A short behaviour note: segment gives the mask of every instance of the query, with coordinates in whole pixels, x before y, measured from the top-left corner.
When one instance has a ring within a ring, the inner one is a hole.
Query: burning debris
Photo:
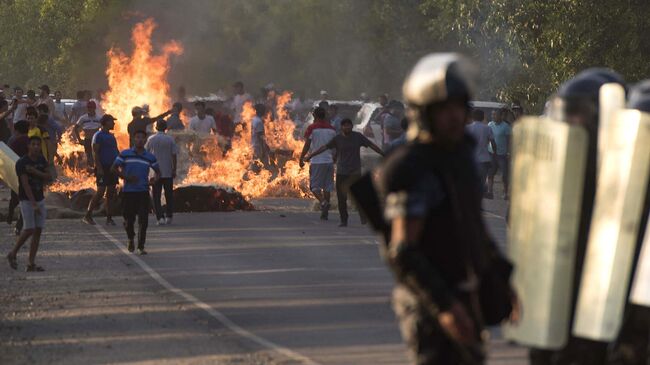
[[[297,160],[302,144],[294,136],[296,125],[291,119],[286,107],[291,100],[291,92],[283,92],[264,118],[266,140],[270,150],[270,163],[265,166],[259,161],[254,160],[250,137],[250,125],[255,112],[250,102],[245,104],[228,150],[222,150],[218,135],[204,135],[191,131],[170,132],[179,147],[177,181],[182,182],[176,187],[175,204],[178,211],[191,211],[253,209],[247,200],[256,197],[305,197],[308,193],[308,171],[299,167]],[[161,54],[154,55],[151,36],[155,26],[154,20],[149,19],[134,26],[132,36],[133,52],[130,56],[115,47],[107,53],[110,62],[107,71],[109,89],[103,96],[102,106],[105,111],[117,117],[115,135],[120,149],[125,149],[129,143],[127,126],[131,118],[130,111],[133,106],[147,104],[153,116],[170,108],[169,87],[167,80],[171,55],[181,55],[184,49],[180,43],[172,41],[163,45]],[[86,196],[95,185],[95,180],[87,164],[83,147],[69,130],[63,137],[59,151],[59,179],[50,187],[50,191],[67,198],[79,210],[87,200],[76,196]]]

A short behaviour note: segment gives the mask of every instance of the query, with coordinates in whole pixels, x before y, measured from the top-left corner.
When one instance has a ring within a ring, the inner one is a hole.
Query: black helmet
[[[629,94],[628,104],[628,108],[632,109],[636,109],[646,113],[650,113],[650,79],[639,82],[631,88]]]
[[[574,100],[581,99],[591,101],[598,104],[599,92],[601,86],[608,82],[606,79],[599,75],[593,74],[586,74],[584,75],[579,75],[567,81],[561,85],[558,91],[557,96],[565,100]]]
[[[625,80],[620,74],[613,70],[608,68],[601,68],[597,67],[595,68],[590,68],[582,71],[575,77],[583,77],[598,76],[606,80],[606,83],[617,83],[625,86]]]

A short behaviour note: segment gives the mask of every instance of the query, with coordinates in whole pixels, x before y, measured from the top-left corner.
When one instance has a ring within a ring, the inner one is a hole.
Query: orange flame
[[[131,107],[149,104],[151,115],[160,114],[170,108],[169,89],[167,78],[170,67],[170,56],[183,54],[183,48],[181,44],[175,41],[164,44],[160,55],[152,55],[153,47],[151,41],[151,36],[156,26],[153,19],[149,18],[143,22],[135,25],[132,34],[133,52],[130,57],[119,49],[113,48],[108,51],[109,64],[106,73],[108,78],[109,90],[103,97],[103,107],[118,120],[115,132],[121,147],[128,147],[128,141],[127,126],[131,119]]]
[[[179,180],[184,184],[212,184],[236,189],[246,197],[279,196],[305,197],[308,192],[308,171],[299,167],[297,161],[303,143],[294,138],[295,126],[286,108],[291,99],[291,92],[285,92],[277,97],[274,113],[268,113],[264,119],[267,144],[271,151],[271,166],[265,167],[258,161],[254,161],[249,128],[256,111],[251,103],[244,104],[240,123],[237,127],[229,150],[225,154],[221,149],[218,136],[202,136],[190,131],[173,133],[181,150],[178,157],[179,169]],[[109,64],[106,72],[110,89],[103,97],[103,108],[118,119],[115,132],[120,150],[129,146],[127,127],[131,119],[131,107],[148,103],[152,115],[160,114],[170,108],[169,87],[167,80],[170,57],[183,53],[183,48],[179,43],[172,41],[164,45],[160,55],[152,55],[151,35],[156,25],[151,18],[134,26],[132,35],[133,53],[129,56],[119,49],[113,48],[108,51]],[[94,187],[96,181],[84,168],[83,147],[74,140],[72,133],[68,132],[64,136],[59,152],[63,161],[60,180],[50,188],[55,191],[72,191]]]
[[[275,113],[276,119],[272,119],[271,113],[267,113],[264,119],[266,140],[272,152],[272,161],[274,166],[269,169],[265,169],[260,162],[253,160],[253,151],[250,140],[250,130],[251,122],[256,113],[251,102],[245,103],[240,117],[242,122],[237,128],[236,134],[232,141],[232,148],[224,156],[221,150],[207,152],[206,161],[211,161],[207,167],[192,166],[183,182],[184,184],[199,183],[215,183],[232,187],[248,197],[262,197],[266,196],[281,197],[306,197],[308,192],[308,170],[300,168],[296,160],[302,148],[302,143],[294,138],[295,123],[289,117],[286,106],[291,99],[291,92],[285,92],[277,98]]]
[[[152,55],[153,47],[151,41],[151,36],[156,26],[152,18],[135,25],[132,32],[133,54],[129,56],[119,49],[111,48],[107,53],[109,64],[106,72],[108,79],[109,89],[103,96],[102,106],[106,112],[117,118],[116,127],[114,132],[120,149],[128,148],[129,142],[127,128],[132,118],[131,113],[131,107],[148,104],[152,115],[161,113],[170,108],[169,91],[167,80],[171,55],[180,55],[183,51],[182,45],[175,41],[164,44],[160,55]],[[64,134],[58,153],[61,157],[62,164],[60,177],[57,182],[49,188],[53,191],[74,191],[82,189],[95,187],[95,180],[82,164],[85,159],[83,146],[78,144],[70,131]]]

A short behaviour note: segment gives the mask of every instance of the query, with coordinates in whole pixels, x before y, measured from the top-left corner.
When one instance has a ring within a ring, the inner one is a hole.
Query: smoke
[[[281,89],[293,90],[300,96],[315,97],[320,90],[327,90],[332,98],[346,99],[357,98],[363,91],[372,97],[386,92],[399,99],[401,83],[409,67],[424,52],[420,50],[400,51],[405,42],[399,32],[405,25],[395,14],[385,18],[378,18],[375,12],[378,2],[367,0],[354,0],[337,2],[297,0],[195,0],[191,1],[157,0],[131,1],[122,13],[121,26],[113,29],[107,38],[128,49],[125,31],[134,23],[152,16],[158,24],[154,37],[154,45],[173,38],[182,43],[186,53],[172,61],[170,80],[173,90],[182,85],[187,89],[188,94],[204,95],[221,89],[229,91],[232,83],[241,79],[246,85],[247,91],[256,94],[262,86],[272,83]],[[409,9],[409,4],[403,4],[400,8]],[[416,7],[412,7],[414,14],[418,13]]]

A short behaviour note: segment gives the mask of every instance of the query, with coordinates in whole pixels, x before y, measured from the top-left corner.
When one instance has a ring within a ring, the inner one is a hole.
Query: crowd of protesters
[[[137,247],[140,254],[147,254],[144,249],[149,212],[152,208],[158,225],[172,224],[173,214],[173,185],[176,177],[179,151],[174,138],[166,133],[187,130],[203,136],[213,135],[224,154],[231,148],[235,133],[249,133],[252,152],[251,166],[271,168],[270,149],[266,141],[265,118],[277,119],[278,94],[272,84],[265,86],[256,97],[247,92],[242,81],[232,84],[232,96],[228,99],[207,102],[199,99],[189,102],[182,87],[178,91],[178,96],[171,109],[159,115],[150,117],[148,105],[134,106],[131,111],[132,119],[128,122],[129,148],[120,151],[113,131],[116,119],[101,108],[101,89],[94,97],[90,91],[79,91],[75,102],[67,109],[58,90],[53,93],[47,85],[42,85],[38,92],[15,87],[11,96],[7,84],[0,93],[0,137],[20,158],[16,168],[20,186],[17,193],[12,192],[7,223],[12,224],[17,206],[21,212],[16,223],[17,244],[7,257],[12,267],[16,267],[16,254],[27,239],[32,238],[28,270],[43,270],[34,263],[45,215],[43,188],[56,178],[55,161],[59,160],[57,150],[65,130],[69,129],[73,138],[84,147],[88,169],[94,174],[97,187],[83,218],[83,223],[95,225],[93,214],[103,201],[107,225],[114,225],[112,205],[120,178],[124,180],[123,213],[130,251],[134,251],[136,245],[135,220],[138,219]],[[383,156],[406,143],[406,121],[403,104],[383,94],[378,97],[376,109],[362,133],[353,130],[353,121],[341,115],[337,103],[331,103],[327,92],[322,90],[317,108],[312,101],[295,100],[287,107],[294,117],[305,119],[304,110],[311,110],[313,121],[304,132],[305,143],[300,159],[300,165],[309,160],[310,190],[319,202],[322,220],[327,220],[332,192],[336,191],[341,227],[348,226],[347,196],[350,184],[361,175],[361,147],[369,148]],[[485,198],[492,199],[494,178],[498,171],[502,173],[506,200],[508,189],[509,143],[512,119],[506,110],[495,112],[489,119],[481,110],[475,110],[467,129],[477,140],[476,158],[485,188]],[[251,103],[255,112],[249,125],[243,125],[242,114],[246,103]],[[371,128],[373,124],[380,127],[380,135],[376,135]],[[156,172],[154,178],[149,178],[150,168]]]

